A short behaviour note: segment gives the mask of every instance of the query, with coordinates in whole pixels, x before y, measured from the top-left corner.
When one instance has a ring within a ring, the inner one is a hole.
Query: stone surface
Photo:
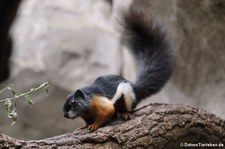
[[[11,122],[7,118],[6,114],[2,108],[0,115],[1,131],[12,136],[23,139],[35,139],[67,132],[73,130],[78,126],[82,125],[82,121],[78,120],[73,121],[64,119],[62,109],[65,99],[69,92],[73,91],[90,83],[98,76],[108,74],[121,74],[122,57],[121,52],[120,35],[115,25],[118,7],[128,7],[132,0],[126,0],[122,2],[118,0],[112,2],[104,0],[89,0],[85,1],[79,0],[61,1],[49,0],[41,2],[37,0],[30,1],[24,0],[19,12],[17,20],[12,31],[14,38],[14,49],[11,64],[12,71],[10,80],[0,87],[4,87],[8,83],[14,82],[16,91],[19,93],[23,92],[48,80],[51,83],[50,94],[47,98],[43,98],[43,93],[41,96],[36,94],[33,97],[35,101],[35,105],[30,109],[22,100],[18,104],[18,108],[19,122],[12,127],[9,126]]]
[[[223,54],[225,51],[225,45],[224,41],[225,37],[225,32],[224,28],[225,22],[225,15],[224,11],[225,7],[225,1],[217,0],[219,1],[202,1],[204,0],[196,1],[185,1],[177,3],[178,7],[177,16],[177,26],[179,29],[178,35],[180,36],[180,45],[178,55],[180,63],[178,63],[176,71],[175,70],[176,77],[173,79],[176,84],[185,94],[189,96],[194,100],[196,105],[203,107],[214,113],[218,113],[220,115],[224,118],[225,109],[222,107],[225,107],[225,101],[224,103],[225,94],[224,90],[225,86],[225,58]]]
[[[26,78],[36,81],[35,77],[39,74],[43,76],[41,80],[48,80],[58,86],[68,90],[73,90],[90,82],[98,76],[107,73],[111,73],[115,74],[119,73],[119,66],[121,62],[121,57],[119,53],[119,39],[113,28],[110,18],[112,9],[110,3],[102,0],[95,1],[89,0],[85,2],[72,0],[73,1],[65,2],[48,0],[41,3],[38,1],[25,1],[20,13],[20,17],[16,23],[14,31],[16,39],[15,42],[15,48],[16,50],[12,59],[13,67],[12,79],[16,78],[16,84],[24,84]],[[75,10],[76,6],[80,6]],[[17,77],[21,75],[21,79]],[[28,75],[26,71],[30,72]],[[21,80],[18,83],[17,80]]]
[[[221,0],[212,1],[208,0],[191,1],[187,0],[180,1],[174,0],[169,1],[163,0],[135,0],[132,6],[139,6],[144,8],[156,18],[162,22],[169,32],[173,41],[176,52],[177,61],[174,73],[171,81],[171,85],[168,85],[169,88],[164,88],[160,94],[166,94],[168,99],[167,101],[163,99],[163,100],[157,97],[152,101],[165,101],[171,103],[184,103],[199,106],[221,116],[221,117],[225,118],[225,108],[224,110],[225,104],[224,100],[225,96],[224,87],[225,89],[225,58],[223,54],[225,51],[225,43],[224,45],[225,33],[224,27],[225,23],[225,12],[224,14],[225,2]]]

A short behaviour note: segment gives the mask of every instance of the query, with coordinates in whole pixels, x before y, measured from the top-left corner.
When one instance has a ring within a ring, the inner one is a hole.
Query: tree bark
[[[225,121],[215,115],[201,109],[181,104],[151,104],[133,112],[132,120],[125,121],[118,119],[114,120],[106,126],[100,128],[94,132],[90,132],[86,129],[81,130],[41,140],[26,141],[15,139],[4,134],[0,135],[0,148],[66,148],[116,148],[114,149],[123,148],[138,148],[161,149],[161,148],[172,149],[187,147],[187,145],[198,145],[198,148],[207,148],[211,145],[214,148],[221,148],[225,147]]]

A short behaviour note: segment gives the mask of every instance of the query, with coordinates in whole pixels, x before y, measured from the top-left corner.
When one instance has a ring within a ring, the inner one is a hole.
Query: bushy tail
[[[162,27],[157,24],[149,15],[139,10],[135,9],[132,9],[124,13],[123,23],[124,29],[124,38],[129,47],[133,53],[137,61],[137,76],[136,81],[134,84],[134,88],[136,95],[136,100],[141,100],[154,94],[158,92],[165,84],[170,78],[174,61],[173,58],[173,51],[171,50],[171,46],[167,36],[165,32],[163,31]]]

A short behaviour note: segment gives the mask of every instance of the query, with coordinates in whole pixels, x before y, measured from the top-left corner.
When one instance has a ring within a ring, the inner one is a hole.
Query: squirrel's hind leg
[[[112,101],[114,105],[115,109],[117,113],[121,114],[122,117],[126,120],[130,119],[131,117],[131,113],[133,110],[134,104],[136,103],[135,94],[134,90],[131,83],[129,82],[122,82],[118,85],[116,93],[112,99]]]

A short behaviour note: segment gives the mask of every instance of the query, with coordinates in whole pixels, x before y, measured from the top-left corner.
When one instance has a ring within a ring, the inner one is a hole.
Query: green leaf
[[[13,121],[11,124],[12,127],[15,123],[16,125],[16,121]]]
[[[48,95],[49,93],[49,88],[47,87],[45,87],[45,90]]]
[[[8,113],[8,117],[14,122],[16,122],[18,118],[17,115],[17,113],[14,109],[12,112]]]
[[[47,94],[49,93],[49,86],[48,82],[45,82],[44,84],[44,88]]]
[[[34,103],[32,100],[28,100],[28,103],[29,105],[33,105]]]
[[[16,96],[16,92],[12,87],[8,87],[8,89],[12,92],[14,96]]]
[[[25,98],[27,99],[28,105],[33,105],[34,103],[29,95],[26,95]]]
[[[5,101],[4,105],[7,112],[9,112],[12,106],[12,101],[9,99]]]

